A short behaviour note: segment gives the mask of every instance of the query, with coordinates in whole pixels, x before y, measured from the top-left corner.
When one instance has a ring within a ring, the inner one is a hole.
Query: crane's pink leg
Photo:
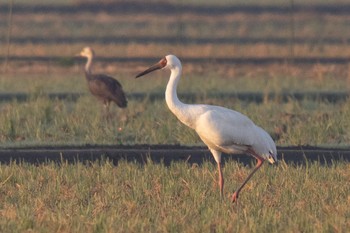
[[[222,172],[221,167],[221,152],[214,149],[209,148],[217,164],[218,168],[219,178],[219,182],[220,194],[221,198],[223,197],[223,193],[224,181]]]
[[[248,176],[239,188],[233,193],[232,198],[232,203],[236,202],[238,198],[239,194],[241,190],[249,180],[254,174],[262,165],[264,161],[264,159],[259,156],[255,155],[254,156],[256,157],[257,161],[257,163],[254,169],[253,170]]]
[[[223,193],[224,181],[222,172],[221,167],[221,163],[217,163],[218,167],[219,175],[219,179],[220,195],[222,199],[223,197]]]

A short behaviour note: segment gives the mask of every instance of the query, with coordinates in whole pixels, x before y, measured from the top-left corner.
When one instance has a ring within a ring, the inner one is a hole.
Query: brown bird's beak
[[[161,59],[158,63],[157,63],[153,65],[144,71],[138,74],[135,78],[138,78],[151,72],[156,70],[164,68],[166,66],[167,62],[166,58]]]

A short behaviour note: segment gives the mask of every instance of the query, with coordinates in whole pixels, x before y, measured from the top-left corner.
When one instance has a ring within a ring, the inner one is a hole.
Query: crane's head
[[[163,58],[157,63],[149,67],[149,68],[142,72],[137,75],[136,78],[138,78],[151,72],[160,69],[167,68],[171,70],[176,68],[180,69],[182,68],[180,60],[174,55],[168,55]]]
[[[277,156],[277,152],[276,145],[271,136],[264,130],[259,131],[262,133],[263,142],[261,145],[263,146],[262,150],[263,154],[263,157],[271,164],[273,164],[277,162],[278,161]]]
[[[273,164],[277,162],[278,161],[277,158],[277,154],[276,149],[272,150],[269,150],[269,152],[267,156],[267,161],[271,164]]]
[[[85,57],[90,58],[94,56],[94,52],[92,48],[90,47],[85,47],[80,53],[76,54],[76,56],[83,57]]]

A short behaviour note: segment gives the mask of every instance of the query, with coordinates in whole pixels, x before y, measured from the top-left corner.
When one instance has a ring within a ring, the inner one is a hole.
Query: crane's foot
[[[237,201],[238,197],[238,192],[234,192],[231,199],[232,203],[235,203]]]

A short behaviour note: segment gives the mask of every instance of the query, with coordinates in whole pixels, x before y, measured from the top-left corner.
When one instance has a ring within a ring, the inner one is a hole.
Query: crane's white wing
[[[204,142],[210,147],[228,153],[244,152],[250,147],[257,149],[267,142],[264,138],[268,135],[265,131],[258,127],[246,116],[240,113],[223,107],[206,105],[201,105],[202,110],[200,115],[197,119],[195,126],[196,131]]]

